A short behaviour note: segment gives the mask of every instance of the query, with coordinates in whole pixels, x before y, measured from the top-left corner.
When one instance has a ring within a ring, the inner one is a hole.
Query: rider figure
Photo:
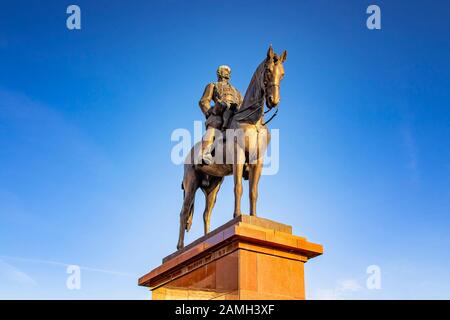
[[[199,102],[199,105],[206,118],[206,132],[203,138],[202,145],[202,159],[205,164],[213,164],[213,158],[211,154],[213,146],[214,137],[217,130],[226,130],[229,124],[228,123],[234,111],[238,110],[242,102],[242,97],[239,91],[230,84],[229,82],[231,75],[231,67],[224,65],[218,66],[217,73],[218,81],[207,85],[205,89],[202,97]],[[214,101],[214,106],[211,108],[211,101]]]

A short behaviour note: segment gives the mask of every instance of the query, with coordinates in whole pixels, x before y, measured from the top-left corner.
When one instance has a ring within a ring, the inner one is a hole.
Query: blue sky
[[[280,130],[280,169],[277,175],[263,177],[260,184],[259,216],[293,225],[294,232],[324,245],[326,254],[306,264],[307,297],[312,298],[377,299],[450,298],[450,48],[449,4],[445,1],[295,1],[147,1],[0,1],[0,298],[116,299],[149,299],[149,291],[136,285],[137,278],[158,265],[163,257],[175,250],[182,194],[180,188],[183,167],[171,163],[171,132],[179,127],[193,130],[193,120],[203,120],[197,103],[205,85],[215,79],[216,66],[229,63],[233,70],[233,84],[244,92],[256,67],[263,58],[270,42],[277,52],[288,49],[279,115],[269,126]],[[211,222],[215,228],[232,218],[232,181],[229,177],[223,185]],[[66,28],[66,7],[74,2],[82,8],[82,30],[70,31]],[[366,29],[366,7],[372,3],[381,6],[382,29],[373,31]],[[73,263],[82,267],[81,290],[66,289],[66,266]],[[192,231],[187,236],[188,243],[202,234],[203,197],[199,192]],[[366,289],[367,266],[380,266],[382,290]],[[247,195],[244,191],[243,211],[248,209]]]

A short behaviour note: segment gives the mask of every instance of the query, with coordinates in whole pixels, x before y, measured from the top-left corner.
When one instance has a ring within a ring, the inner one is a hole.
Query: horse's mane
[[[245,95],[241,108],[244,109],[254,102],[256,99],[260,99],[261,97],[261,90],[263,82],[262,76],[264,75],[265,61],[264,59],[259,65],[255,71],[250,82],[246,92]]]
[[[260,112],[255,110],[256,109],[261,107],[261,104],[257,102],[263,100],[263,80],[265,64],[265,59],[259,65],[255,71],[250,82],[245,94],[242,105],[239,109],[238,113],[235,115],[234,119],[239,121],[244,120],[251,123],[255,123],[261,118],[263,111],[262,107]],[[261,102],[264,103],[264,101]]]

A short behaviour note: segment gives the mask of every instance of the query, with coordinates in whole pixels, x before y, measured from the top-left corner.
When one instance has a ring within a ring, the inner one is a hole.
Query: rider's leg
[[[222,130],[226,130],[229,126],[229,124],[231,117],[233,113],[231,109],[226,109],[223,114],[223,119]]]
[[[205,135],[203,136],[202,143],[202,154],[203,162],[207,164],[212,164],[213,162],[213,158],[211,153],[212,151],[213,144],[215,133],[216,128],[215,130],[213,127],[208,126]]]

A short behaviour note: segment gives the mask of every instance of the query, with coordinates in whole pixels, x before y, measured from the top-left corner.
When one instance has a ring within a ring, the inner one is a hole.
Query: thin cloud
[[[0,255],[0,259],[7,260],[22,262],[33,263],[43,264],[66,268],[69,266],[74,264],[65,263],[56,261],[48,260],[37,259],[33,259],[18,257],[6,256]],[[97,272],[111,275],[129,277],[135,277],[135,275],[128,273],[118,271],[99,268],[82,266],[79,266],[81,270],[84,270],[93,272]]]
[[[359,284],[357,280],[353,279],[346,279],[338,282],[335,288],[329,289],[318,289],[313,299],[322,300],[341,300],[347,298],[352,294],[363,290],[363,287]]]
[[[83,163],[87,169],[93,172],[103,172],[105,168],[109,169],[112,168],[112,164],[108,159],[82,130],[66,119],[62,113],[58,111],[57,107],[51,107],[43,103],[36,101],[24,94],[0,87],[0,122],[4,121],[5,125],[0,127],[0,133],[7,137],[14,137],[20,141],[20,145],[25,153],[29,156],[33,152],[37,153],[45,151],[46,153],[57,152],[58,156],[64,156],[75,161]],[[0,140],[0,146],[7,150],[14,141],[9,139]],[[16,149],[20,146],[15,145]]]
[[[3,279],[4,281],[11,282],[16,284],[32,286],[36,286],[38,285],[36,281],[30,276],[26,273],[14,266],[5,262],[6,261],[0,260],[0,279]]]
[[[411,126],[407,125],[403,128],[402,132],[404,144],[408,158],[407,167],[410,171],[413,182],[418,182],[418,151],[415,139],[412,133]]]

